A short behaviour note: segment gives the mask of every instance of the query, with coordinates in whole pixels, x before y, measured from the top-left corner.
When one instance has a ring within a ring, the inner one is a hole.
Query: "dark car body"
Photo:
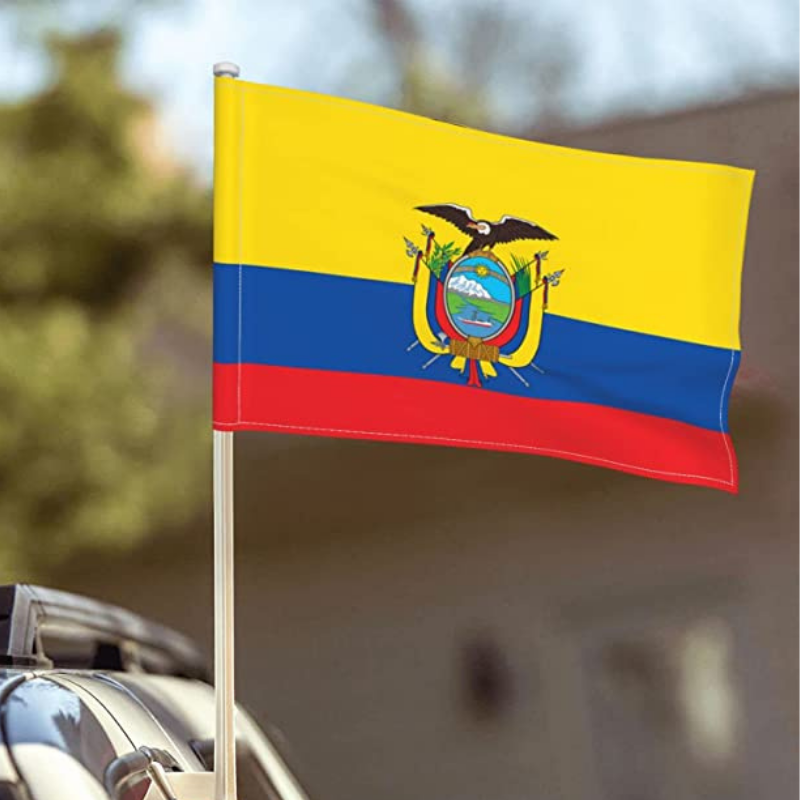
[[[0,629],[6,666],[0,672],[0,800],[109,800],[148,800],[173,797],[177,800],[213,800],[214,690],[205,679],[202,660],[185,637],[115,607],[60,592],[22,585],[0,588]],[[243,710],[237,709],[236,723],[239,797],[291,800],[308,800],[273,742]]]

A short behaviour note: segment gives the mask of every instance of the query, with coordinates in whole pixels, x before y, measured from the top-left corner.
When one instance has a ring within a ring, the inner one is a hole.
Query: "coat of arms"
[[[556,236],[538,225],[527,220],[508,215],[496,222],[476,220],[469,208],[454,204],[417,206],[419,211],[441,218],[472,238],[462,250],[453,242],[439,242],[432,228],[422,225],[424,242],[420,245],[405,237],[407,255],[414,259],[413,276],[414,288],[413,317],[416,340],[408,346],[409,351],[420,345],[433,355],[421,366],[425,371],[444,356],[451,356],[450,367],[466,374],[468,386],[482,387],[484,380],[498,376],[495,364],[505,367],[528,388],[530,384],[522,370],[526,367],[541,371],[534,362],[540,339],[543,312],[547,309],[550,289],[559,285],[564,269],[543,274],[542,264],[549,252],[540,250],[528,258],[513,253],[507,265],[492,251],[495,245],[519,241],[556,240]],[[536,292],[541,292],[541,304],[534,301]]]

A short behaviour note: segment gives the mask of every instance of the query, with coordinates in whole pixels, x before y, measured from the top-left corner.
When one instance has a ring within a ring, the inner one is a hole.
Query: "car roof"
[[[175,630],[151,621],[120,607],[74,594],[28,584],[0,585],[0,666],[38,668],[55,666],[125,670],[129,666],[141,670],[208,679],[209,675],[205,658],[191,640]],[[79,656],[75,656],[75,647],[79,642],[88,645]],[[59,643],[68,643],[66,650],[57,648]]]

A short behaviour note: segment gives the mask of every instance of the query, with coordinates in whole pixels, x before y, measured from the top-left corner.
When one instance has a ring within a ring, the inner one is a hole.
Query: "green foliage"
[[[0,304],[68,297],[101,310],[128,299],[132,288],[156,267],[158,254],[175,250],[199,264],[207,262],[209,198],[182,175],[159,175],[145,155],[158,136],[148,107],[118,86],[116,65],[120,41],[114,33],[101,33],[75,40],[52,38],[50,48],[58,78],[51,88],[21,105],[0,108],[0,173],[3,177],[0,194],[1,242],[5,258],[0,277]]]
[[[157,137],[149,107],[120,87],[117,68],[120,39],[115,33],[101,33],[49,42],[55,75],[49,89],[21,103],[0,107],[0,243],[4,256],[0,279],[0,338],[0,581],[38,576],[76,552],[89,548],[126,549],[183,521],[196,510],[205,478],[207,414],[204,378],[197,391],[189,391],[161,354],[164,340],[187,328],[182,314],[157,287],[179,287],[182,307],[207,316],[211,197],[173,164],[157,158],[151,145]]]
[[[512,253],[510,256],[512,264],[512,273],[515,277],[516,285],[516,292],[518,297],[523,297],[533,290],[530,266],[533,261],[528,261]]]
[[[523,297],[530,293],[533,289],[530,269],[528,266],[516,273],[516,292],[518,297]]]
[[[442,271],[449,261],[455,260],[460,254],[461,250],[452,242],[441,245],[434,240],[432,250],[428,262],[429,268],[438,280],[440,278]]]
[[[74,551],[87,548],[124,549],[182,519],[196,507],[200,479],[196,466],[204,452],[202,436],[208,418],[196,408],[179,413],[158,390],[158,375],[144,368],[128,325],[119,321],[95,322],[76,303],[49,303],[40,310],[15,309],[0,318],[0,381],[3,413],[0,419],[0,578],[10,581],[17,572],[36,575],[47,571]]]
[[[447,300],[447,306],[451,313],[456,314],[460,314],[466,307],[471,307],[479,310],[500,324],[504,323],[508,317],[510,312],[510,305],[493,299],[486,298],[472,297],[467,299],[452,292]]]
[[[510,253],[510,257],[512,265],[512,274],[522,271],[529,267],[532,262],[521,257],[514,253]]]

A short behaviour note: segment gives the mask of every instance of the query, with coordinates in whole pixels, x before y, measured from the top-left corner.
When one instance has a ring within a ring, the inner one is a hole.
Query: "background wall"
[[[758,168],[745,270],[744,363],[730,410],[742,471],[740,496],[656,483],[556,460],[418,447],[237,435],[237,576],[239,685],[242,699],[258,716],[281,727],[320,797],[444,798],[789,798],[795,787],[797,520],[797,94],[778,93],[745,101],[551,136],[553,141],[610,151],[731,162]],[[160,542],[123,565],[88,565],[60,577],[61,584],[126,603],[187,630],[210,647],[210,527],[199,526],[181,541]]]

